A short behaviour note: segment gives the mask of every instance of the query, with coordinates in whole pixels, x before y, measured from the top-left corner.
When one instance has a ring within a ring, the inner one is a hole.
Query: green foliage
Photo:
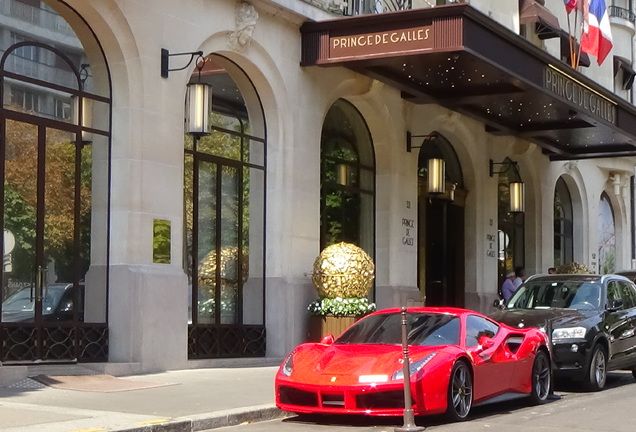
[[[613,273],[616,269],[616,254],[615,247],[610,247],[609,249],[608,247],[604,256],[603,267],[603,274],[608,274]]]
[[[155,219],[153,222],[153,263],[170,264],[171,226],[169,220],[159,220]]]
[[[20,193],[5,180],[4,184],[5,190],[4,206],[5,228],[14,234],[16,245],[11,253],[13,266],[12,277],[16,279],[29,280],[33,271],[33,265],[35,257],[35,252],[34,248],[36,232],[35,227],[36,213],[35,208],[28,204]]]
[[[375,311],[376,307],[375,303],[371,303],[365,298],[343,298],[338,297],[334,298],[323,298],[315,301],[309,304],[308,309],[311,314],[323,316],[327,315],[340,316],[361,316]]]

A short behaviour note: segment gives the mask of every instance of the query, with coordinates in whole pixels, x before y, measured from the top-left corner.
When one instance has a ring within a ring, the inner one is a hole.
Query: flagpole
[[[572,58],[573,68],[576,69],[578,68],[580,61],[581,48],[581,44],[579,41],[578,48],[577,52],[575,56],[575,57]],[[580,42],[583,32],[583,15],[581,21],[579,25],[581,30],[579,35],[579,39],[578,39]],[[577,5],[575,15],[575,26],[576,28],[576,23],[578,19],[579,3],[577,3]],[[576,40],[575,36],[574,39]],[[574,44],[573,42],[572,45]]]
[[[575,69],[574,63],[575,59],[574,58],[574,51],[573,38],[571,30],[570,14],[568,12],[567,16],[568,36],[569,45],[570,57],[571,66]],[[576,12],[575,14],[575,26],[576,24]]]
[[[589,7],[589,0],[580,0],[580,3],[577,4],[577,13],[580,5],[582,12],[580,27],[579,43],[575,69],[579,67],[580,63],[580,58],[582,50],[582,40],[583,34],[585,30],[585,26],[587,11]]]

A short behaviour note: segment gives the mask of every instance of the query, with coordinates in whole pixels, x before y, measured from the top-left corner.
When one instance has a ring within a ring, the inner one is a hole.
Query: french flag
[[[574,10],[576,8],[577,4],[577,0],[564,0],[566,11],[568,14]]]
[[[589,5],[589,11],[586,22],[584,24],[584,30],[581,36],[581,50],[596,57],[598,65],[601,65],[613,46],[609,16],[604,0],[590,0]]]

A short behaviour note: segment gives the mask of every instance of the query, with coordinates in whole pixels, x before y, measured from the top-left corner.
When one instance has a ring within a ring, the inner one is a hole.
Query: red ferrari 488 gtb
[[[474,404],[517,396],[529,396],[533,402],[539,404],[546,401],[550,393],[552,381],[550,353],[547,335],[537,328],[518,329],[506,326],[473,311],[454,308],[407,308],[406,314],[408,335],[412,408],[415,415],[446,413],[453,420],[465,420]],[[404,412],[404,389],[401,309],[395,308],[373,313],[359,320],[334,341],[330,334],[317,343],[305,343],[294,349],[281,364],[275,379],[276,405],[283,410],[298,413],[359,414],[381,416],[401,416]]]

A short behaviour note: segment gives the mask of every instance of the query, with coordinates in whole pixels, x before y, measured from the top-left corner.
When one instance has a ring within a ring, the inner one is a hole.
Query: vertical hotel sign
[[[433,35],[432,24],[374,32],[342,35],[329,34],[329,59],[335,59],[363,57],[396,53],[413,52],[429,50],[433,49]]]

